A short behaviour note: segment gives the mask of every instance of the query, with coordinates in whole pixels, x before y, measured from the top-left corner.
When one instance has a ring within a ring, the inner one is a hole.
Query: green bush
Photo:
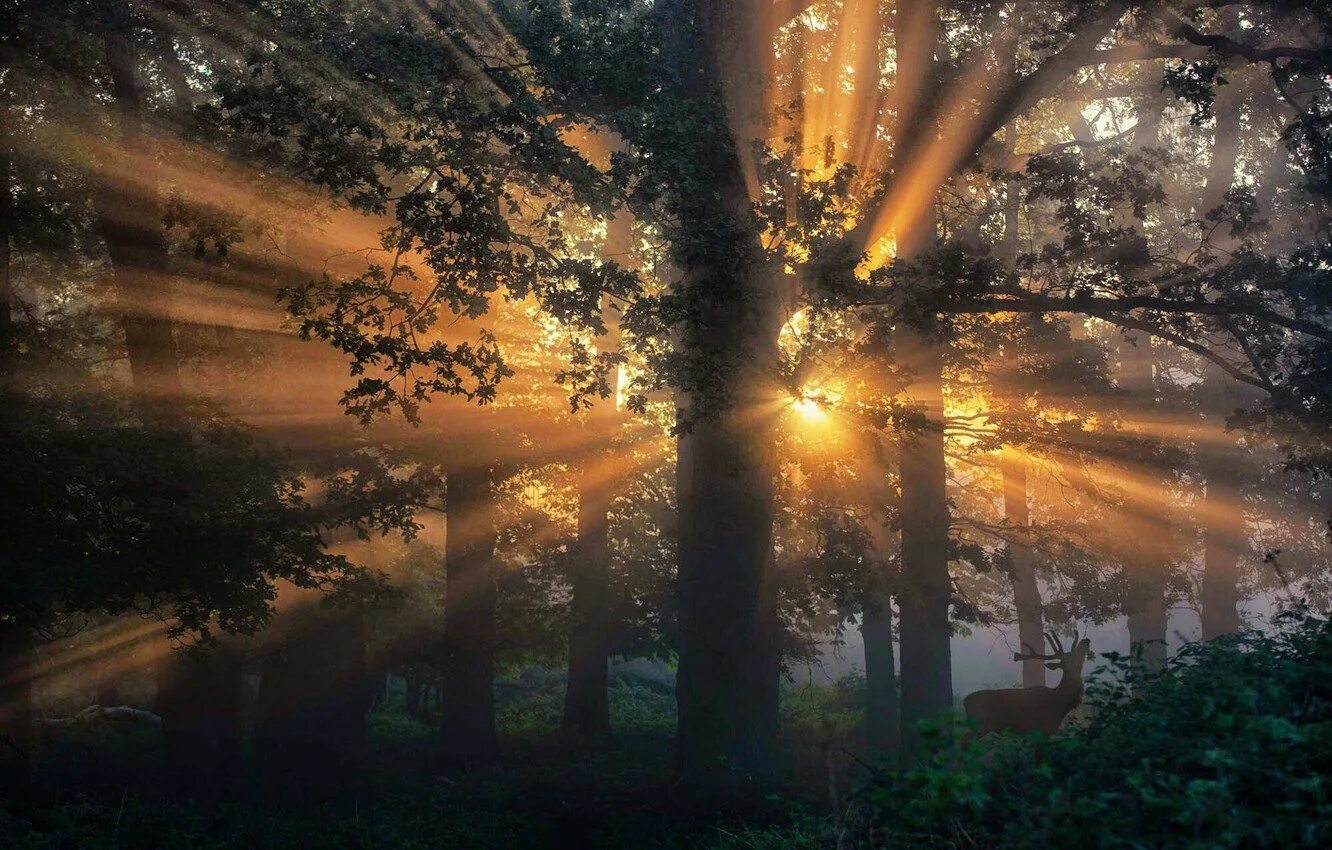
[[[1185,648],[1160,674],[1140,675],[1128,659],[1110,655],[1108,670],[1087,689],[1095,717],[1088,725],[1051,741],[1007,738],[988,745],[965,744],[965,728],[935,728],[937,748],[927,760],[910,769],[878,777],[859,808],[854,829],[861,846],[944,848],[1239,848],[1332,846],[1332,811],[1327,780],[1332,774],[1332,630],[1327,621],[1300,609],[1281,616],[1270,635],[1256,632]]]

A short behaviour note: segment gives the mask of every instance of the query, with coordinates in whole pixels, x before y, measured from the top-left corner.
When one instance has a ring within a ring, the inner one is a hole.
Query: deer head
[[[1048,668],[1062,671],[1062,678],[1056,687],[1011,688],[973,692],[964,699],[964,707],[968,716],[979,723],[979,736],[1004,730],[1022,734],[1036,732],[1051,734],[1058,730],[1064,719],[1081,701],[1083,689],[1082,672],[1086,660],[1091,654],[1089,640],[1075,633],[1071,650],[1066,650],[1056,633],[1050,632],[1045,635],[1051,653],[1040,653],[1024,644],[1024,652],[1014,654],[1014,661],[1037,659],[1044,661]]]
[[[1028,645],[1023,645],[1024,652],[1014,654],[1014,660],[1019,662],[1034,659],[1045,661],[1048,669],[1061,671],[1063,675],[1060,683],[1061,687],[1067,682],[1075,682],[1081,687],[1081,672],[1087,658],[1091,655],[1089,638],[1080,638],[1075,630],[1072,650],[1065,650],[1062,641],[1054,631],[1044,633],[1052,653],[1038,653]]]

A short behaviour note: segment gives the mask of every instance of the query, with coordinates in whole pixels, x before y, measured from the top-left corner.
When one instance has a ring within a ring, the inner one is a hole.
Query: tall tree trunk
[[[367,668],[365,624],[361,612],[315,610],[289,615],[290,634],[264,657],[254,739],[263,767],[269,797],[282,805],[324,801],[356,792],[365,756],[365,718],[374,697],[374,683]]]
[[[865,603],[862,613],[861,632],[864,646],[866,685],[865,723],[866,745],[870,752],[878,754],[894,754],[900,744],[899,699],[894,646],[894,633],[891,597],[886,593],[880,593]]]
[[[678,63],[681,95],[707,110],[723,101],[731,139],[715,138],[717,154],[702,160],[709,173],[697,180],[698,196],[681,199],[683,237],[675,247],[689,319],[681,333],[680,349],[690,359],[696,382],[682,392],[681,406],[688,428],[679,441],[677,468],[680,650],[677,681],[678,721],[675,768],[682,781],[696,792],[726,787],[771,769],[776,690],[774,589],[764,576],[772,553],[773,497],[772,429],[783,395],[775,383],[773,364],[781,322],[777,302],[783,282],[779,271],[764,267],[747,189],[744,155],[755,132],[755,111],[762,106],[761,88],[751,78],[760,73],[755,17],[741,3],[670,0],[663,6],[671,43],[666,47]]]
[[[419,665],[413,664],[404,669],[404,687],[405,707],[409,716],[419,720],[426,720],[426,714],[423,709],[422,695],[425,689],[425,681],[423,671]]]
[[[574,744],[610,734],[609,714],[608,669],[616,627],[611,585],[610,509],[618,483],[609,471],[613,464],[608,448],[622,423],[616,407],[621,389],[619,370],[610,384],[611,399],[597,404],[588,417],[588,438],[593,447],[579,470],[579,508],[571,585],[568,684],[561,727],[565,739]],[[609,223],[603,255],[622,266],[633,268],[633,218],[627,210],[619,210]],[[620,322],[608,300],[602,305],[607,327],[604,350],[616,351],[621,348]]]
[[[1042,602],[1035,572],[1035,560],[1027,535],[1030,524],[1027,479],[1027,461],[1015,448],[1003,447],[1000,460],[1005,522],[1016,538],[1007,543],[1007,555],[1013,583],[1014,607],[1018,622],[1019,648],[1024,651],[1044,652]],[[1020,187],[1016,179],[1008,179],[1005,189],[1003,238],[998,252],[1001,259],[1011,264],[1016,261],[1019,247]],[[1022,680],[1024,687],[1043,687],[1046,682],[1044,663],[1037,659],[1029,659],[1022,662]],[[1017,152],[1017,124],[1013,121],[1006,125],[1004,132],[1004,149],[1010,160],[1015,160]]]
[[[1028,543],[1022,538],[1030,524],[1027,491],[1027,463],[1014,449],[1004,448],[1001,457],[1001,472],[1003,484],[1005,523],[1019,537],[1008,544],[1007,551],[1013,581],[1015,610],[1018,620],[1019,644],[1023,651],[1043,652],[1043,622],[1041,597],[1036,577],[1033,553]],[[1029,659],[1022,662],[1022,680],[1025,687],[1044,686],[1046,682],[1044,663],[1038,659]]]
[[[742,413],[728,412],[723,419],[698,422],[680,443],[678,494],[679,512],[679,552],[680,658],[677,681],[677,698],[680,712],[677,739],[677,770],[686,780],[703,786],[769,770],[771,763],[771,707],[776,681],[772,661],[775,639],[773,600],[764,575],[772,548],[772,482],[767,450],[754,424],[744,422]]]
[[[1227,416],[1249,401],[1239,384],[1215,368],[1206,371],[1204,390],[1209,403],[1208,426],[1201,450],[1201,469],[1205,482],[1205,492],[1200,512],[1203,529],[1204,560],[1199,602],[1202,640],[1208,640],[1240,631],[1238,575],[1239,557],[1248,546],[1241,488],[1246,471],[1239,459],[1243,454],[1231,435],[1222,432]]]
[[[1202,509],[1204,516],[1204,569],[1200,591],[1201,637],[1206,640],[1238,632],[1241,626],[1238,610],[1238,558],[1244,544],[1244,520],[1233,462],[1218,459],[1206,469],[1206,491]]]
[[[609,496],[605,481],[597,481],[597,470],[589,462],[580,472],[577,538],[572,564],[568,680],[561,731],[569,742],[582,742],[609,734],[608,670],[611,639],[611,599],[609,579],[610,544],[609,535]]]
[[[920,748],[919,724],[952,710],[949,544],[950,521],[947,499],[942,375],[947,342],[929,332],[903,325],[895,340],[899,356],[911,369],[913,382],[907,393],[924,417],[920,431],[902,435],[900,481],[901,571],[898,585],[901,709],[900,719],[903,750],[909,754]],[[897,116],[894,145],[896,169],[909,169],[919,164],[918,154],[934,142],[938,130],[928,94],[937,77],[936,58],[940,29],[936,3],[922,3],[898,6],[895,37],[898,45]],[[921,208],[899,215],[900,231],[895,233],[898,259],[910,259],[934,246],[937,239],[937,210],[933,193],[920,201]]]
[[[496,539],[492,470],[485,466],[453,469],[447,474],[446,559],[444,653],[441,671],[442,702],[439,758],[446,765],[465,765],[491,759],[498,754],[494,696],[496,589],[494,567]]]
[[[865,171],[872,171],[879,161],[878,123],[881,104],[880,85],[882,56],[879,43],[886,26],[887,8],[878,0],[860,0],[855,5],[852,19],[857,25],[854,68],[854,86],[851,102],[853,113],[848,160]]]
[[[225,646],[195,652],[182,650],[171,654],[160,662],[158,673],[159,694],[156,708],[162,717],[163,750],[166,756],[166,790],[174,796],[203,802],[219,800],[233,791],[240,752],[240,732],[242,669],[240,655]]]
[[[913,330],[905,330],[899,338],[901,350],[914,366],[914,386],[910,394],[923,412],[925,423],[918,433],[904,434],[901,459],[901,574],[898,590],[900,617],[901,682],[901,716],[903,749],[909,753],[920,748],[919,724],[952,710],[951,649],[949,550],[950,517],[947,503],[941,343]]]
[[[170,302],[167,274],[167,249],[163,230],[155,146],[145,128],[145,98],[138,71],[138,55],[133,40],[133,23],[127,10],[119,10],[110,23],[105,36],[107,66],[112,83],[113,106],[121,129],[119,152],[113,161],[104,163],[94,197],[98,221],[112,265],[131,372],[136,392],[151,402],[178,395],[180,386],[177,352],[169,316]]]
[[[1127,538],[1136,542],[1136,550],[1127,566],[1128,596],[1125,602],[1131,655],[1139,659],[1142,669],[1155,672],[1164,666],[1167,656],[1168,611],[1165,596],[1167,575],[1171,568],[1170,523],[1167,517],[1167,500],[1162,472],[1149,465],[1137,471],[1140,482],[1139,492],[1131,494],[1125,530]],[[1121,348],[1121,383],[1137,402],[1136,417],[1148,421],[1157,409],[1157,391],[1152,337],[1144,334],[1125,338]],[[1144,148],[1157,145],[1165,100],[1156,98],[1141,107],[1133,135],[1133,147]]]
[[[1201,635],[1205,641],[1240,630],[1238,580],[1238,558],[1245,544],[1244,518],[1239,489],[1242,477],[1235,460],[1240,454],[1231,437],[1218,431],[1224,429],[1226,418],[1243,402],[1237,383],[1213,366],[1206,371],[1204,391],[1212,409],[1207,411],[1211,432],[1204,435],[1202,469],[1206,484],[1202,508],[1204,551],[1204,571],[1200,591]],[[1215,106],[1215,131],[1200,217],[1224,203],[1234,180],[1241,135],[1241,97],[1234,82],[1218,91]],[[1230,248],[1233,242],[1224,226],[1216,235],[1222,249]],[[1238,27],[1238,19],[1232,11],[1225,15],[1232,29]]]
[[[1127,565],[1128,595],[1125,601],[1131,654],[1140,660],[1141,668],[1149,672],[1159,670],[1164,666],[1167,656],[1168,611],[1165,596],[1168,574],[1171,567],[1170,539],[1171,533],[1165,484],[1161,472],[1149,465],[1137,471],[1139,484],[1137,493],[1131,493],[1126,513],[1124,535],[1134,543],[1135,549]],[[1142,336],[1126,342],[1122,349],[1122,383],[1138,401],[1138,417],[1147,418],[1156,407],[1154,365],[1151,337]]]

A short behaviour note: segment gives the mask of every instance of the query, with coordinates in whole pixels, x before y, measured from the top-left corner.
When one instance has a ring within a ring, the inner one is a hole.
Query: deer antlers
[[[1053,652],[1049,654],[1040,653],[1025,643],[1021,645],[1026,652],[1014,654],[1014,661],[1033,660],[1058,661],[1068,654],[1061,640],[1054,631],[1048,631],[1043,634]],[[1075,629],[1072,645],[1076,647],[1079,642],[1079,635]]]

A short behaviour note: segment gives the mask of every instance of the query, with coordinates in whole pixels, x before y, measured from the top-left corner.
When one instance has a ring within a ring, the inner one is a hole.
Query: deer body
[[[1039,655],[1034,652],[1016,655],[1015,660],[1038,658],[1054,661],[1049,666],[1062,670],[1061,681],[1054,687],[1013,688],[978,691],[967,696],[963,703],[967,716],[978,723],[977,737],[994,732],[1006,731],[1021,734],[1040,732],[1050,736],[1057,731],[1068,714],[1081,703],[1083,695],[1082,667],[1090,651],[1088,640],[1075,641],[1072,651],[1064,652],[1057,639],[1049,634],[1048,638],[1056,652],[1049,655]]]

